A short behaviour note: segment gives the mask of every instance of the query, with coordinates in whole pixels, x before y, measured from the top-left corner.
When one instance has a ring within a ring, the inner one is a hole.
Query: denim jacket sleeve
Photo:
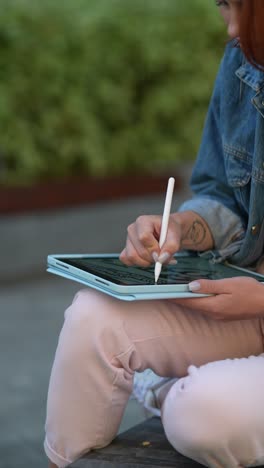
[[[235,198],[232,187],[228,184],[224,162],[220,115],[222,105],[221,101],[224,97],[223,83],[227,78],[226,74],[231,73],[235,73],[235,70],[226,69],[225,56],[224,56],[217,76],[206,119],[201,143],[196,162],[193,171],[190,184],[194,195],[192,199],[187,201],[180,206],[179,211],[191,210],[196,212],[206,221],[210,228],[213,236],[216,251],[213,254],[215,258],[221,260],[235,253],[240,247],[245,231],[245,223],[241,216],[240,210]]]

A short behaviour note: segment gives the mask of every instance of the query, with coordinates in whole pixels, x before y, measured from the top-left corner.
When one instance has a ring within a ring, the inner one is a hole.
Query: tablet
[[[203,278],[208,279],[218,279],[239,276],[248,276],[256,279],[261,282],[264,282],[264,276],[242,268],[226,263],[214,263],[210,260],[197,256],[176,254],[175,258],[178,262],[175,264],[164,265],[157,284],[155,284],[154,277],[154,264],[151,267],[145,268],[134,266],[126,266],[119,259],[119,254],[90,254],[63,255],[49,255],[47,270],[49,272],[80,283],[120,299],[129,301],[136,300],[200,297],[207,295],[189,291],[188,284],[192,281]]]

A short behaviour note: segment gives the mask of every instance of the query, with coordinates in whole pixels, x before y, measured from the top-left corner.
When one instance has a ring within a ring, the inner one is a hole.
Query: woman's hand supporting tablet
[[[154,262],[159,261],[162,263],[168,263],[172,258],[175,253],[183,249],[187,249],[197,251],[203,251],[212,249],[214,244],[213,238],[209,227],[203,218],[193,211],[176,212],[170,216],[166,240],[161,249],[159,246],[159,241],[162,217],[153,215],[139,216],[136,221],[128,226],[127,233],[126,245],[120,255],[120,260],[127,265],[137,265],[145,268]]]
[[[208,280],[202,279],[194,282],[189,285],[191,291],[199,293],[210,294],[213,296],[182,299],[170,299],[179,305],[181,304],[196,313],[201,313],[215,320],[223,320],[227,321],[240,320],[246,320],[256,318],[264,317],[264,285],[255,279],[242,276],[244,277],[238,277],[216,280]]]

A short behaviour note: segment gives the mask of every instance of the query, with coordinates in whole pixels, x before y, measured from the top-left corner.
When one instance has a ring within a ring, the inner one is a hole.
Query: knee
[[[60,358],[67,367],[72,366],[77,362],[86,362],[88,360],[96,366],[100,366],[113,361],[114,357],[121,355],[129,349],[133,347],[131,340],[127,333],[125,315],[125,305],[116,299],[89,289],[85,289],[78,292],[75,297],[71,306],[66,310],[64,324],[60,335],[58,347]]]
[[[162,410],[162,416],[165,433],[168,439],[175,449],[187,456],[201,462],[205,460],[204,455],[210,453],[217,453],[220,444],[229,437],[235,437],[236,431],[239,431],[239,421],[234,414],[232,405],[233,399],[227,396],[227,392],[223,392],[224,380],[221,384],[213,379],[209,380],[204,376],[199,374],[199,370],[197,369],[196,375],[190,375],[176,382],[169,392],[165,400]]]
[[[69,359],[70,356],[85,353],[87,352],[96,354],[97,350],[102,347],[102,343],[107,344],[111,336],[121,327],[117,324],[120,322],[118,312],[117,314],[110,298],[90,289],[79,290],[72,303],[65,313],[65,318],[59,341],[59,348],[63,347],[65,359]]]
[[[84,333],[87,337],[87,333],[93,336],[103,330],[112,329],[118,326],[117,324],[121,322],[121,315],[120,301],[117,300],[109,296],[88,288],[79,291],[75,296],[71,305],[65,312],[65,318],[64,325],[71,329],[71,334],[77,332],[78,335]]]

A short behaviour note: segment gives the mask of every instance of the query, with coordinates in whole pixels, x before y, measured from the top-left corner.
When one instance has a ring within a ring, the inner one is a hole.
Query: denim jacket
[[[191,188],[194,194],[193,199],[186,201],[178,211],[193,210],[205,219],[211,230],[215,243],[215,250],[205,253],[212,256],[215,262],[228,258],[234,263],[243,266],[253,265],[264,252],[264,74],[249,64],[246,60],[240,48],[236,48],[229,44],[226,49],[216,80],[207,115],[200,148],[191,179]]]

